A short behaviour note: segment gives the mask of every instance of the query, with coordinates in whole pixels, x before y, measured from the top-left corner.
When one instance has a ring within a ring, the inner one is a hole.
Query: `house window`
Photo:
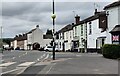
[[[70,33],[70,39],[71,37],[71,31]]]
[[[68,39],[68,31],[66,34],[66,39]]]
[[[77,36],[77,27],[75,27],[75,36]]]
[[[93,34],[92,33],[92,26],[90,21],[89,23],[89,35]]]
[[[64,33],[62,33],[62,37],[64,40]]]
[[[83,36],[83,25],[81,25],[81,36]]]
[[[60,43],[60,49],[61,47],[61,41]]]

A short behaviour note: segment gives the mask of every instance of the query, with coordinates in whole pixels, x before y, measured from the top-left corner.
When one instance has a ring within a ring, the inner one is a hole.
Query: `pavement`
[[[83,74],[88,75],[94,75],[99,76],[99,75],[103,76],[101,75],[105,76],[103,75],[110,76],[117,76],[118,72],[118,62],[117,60],[107,59],[102,56],[102,55],[96,53],[94,54],[87,53],[89,54],[76,54],[77,57],[73,58],[59,58],[54,61],[51,61],[51,64],[50,64],[44,68],[41,72],[38,73],[41,74],[59,74],[57,75],[66,74],[64,75],[69,74],[78,74],[78,75],[80,74],[83,75],[81,74],[85,75]]]

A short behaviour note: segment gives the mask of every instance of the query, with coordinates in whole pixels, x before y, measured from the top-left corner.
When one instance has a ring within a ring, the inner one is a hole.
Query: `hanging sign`
[[[113,35],[112,37],[112,41],[119,42],[119,35]]]

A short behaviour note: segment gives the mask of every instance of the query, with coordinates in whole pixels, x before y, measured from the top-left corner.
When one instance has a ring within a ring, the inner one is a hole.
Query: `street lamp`
[[[53,21],[53,60],[55,60],[55,21],[56,15],[54,13],[54,0],[53,1],[53,13],[51,17],[52,17]]]

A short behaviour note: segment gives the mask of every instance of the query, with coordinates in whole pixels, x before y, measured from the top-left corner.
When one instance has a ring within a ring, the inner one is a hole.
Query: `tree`
[[[14,40],[13,38],[3,38],[3,43],[6,43],[10,45],[10,42]]]
[[[52,35],[52,30],[47,29],[46,35],[49,35],[47,34]]]

